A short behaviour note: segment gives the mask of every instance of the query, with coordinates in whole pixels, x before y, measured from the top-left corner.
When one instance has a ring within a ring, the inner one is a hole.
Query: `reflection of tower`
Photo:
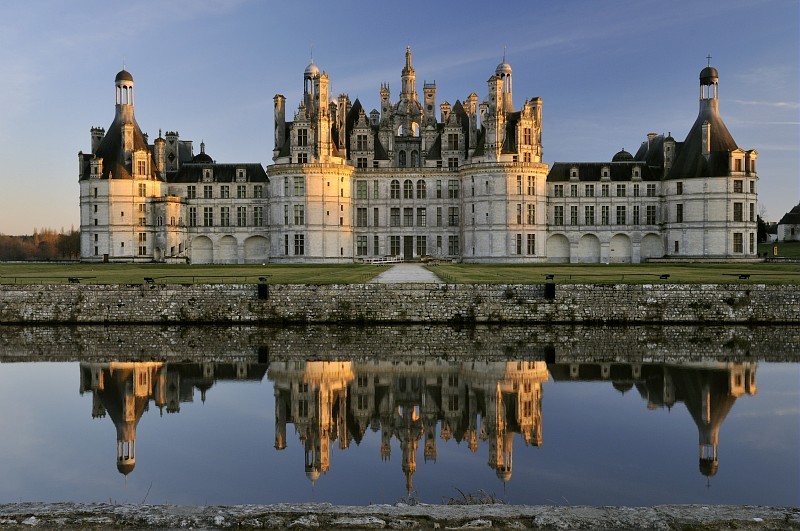
[[[108,364],[81,363],[81,393],[90,388],[93,393],[93,417],[103,409],[109,414],[116,428],[117,436],[117,470],[126,476],[134,469],[136,462],[136,426],[147,406],[150,397],[158,394],[156,388],[164,384],[164,364],[160,362],[113,362]]]
[[[397,435],[400,442],[402,454],[402,469],[406,478],[406,491],[410,495],[413,487],[412,483],[413,475],[416,470],[416,454],[419,441],[422,435],[423,428],[418,407],[410,406],[398,406],[396,414],[398,418],[396,424],[397,428]]]

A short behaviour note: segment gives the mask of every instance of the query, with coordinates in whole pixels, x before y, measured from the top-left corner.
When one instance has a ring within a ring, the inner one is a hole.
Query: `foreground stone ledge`
[[[44,529],[215,529],[238,528],[267,529],[469,529],[492,528],[521,529],[607,529],[622,530],[657,529],[661,530],[698,529],[730,529],[787,530],[800,529],[800,507],[671,505],[647,507],[530,506],[520,505],[391,505],[339,506],[328,504],[297,504],[214,506],[130,505],[60,503],[18,503],[0,505],[0,529]]]

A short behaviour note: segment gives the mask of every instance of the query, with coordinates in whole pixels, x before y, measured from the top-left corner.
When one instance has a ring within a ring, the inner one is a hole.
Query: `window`
[[[263,207],[259,206],[253,207],[253,226],[263,226]]]
[[[578,186],[577,184],[574,184],[570,185],[570,196],[573,197],[577,197],[578,195]]]
[[[285,255],[289,255],[289,235],[287,234],[288,235],[284,235],[284,253]]]
[[[743,233],[733,233],[733,253],[743,253]]]
[[[536,224],[535,217],[535,205],[533,204],[528,204],[527,207],[527,224],[532,225]]]
[[[524,128],[523,131],[523,144],[526,145],[531,145],[532,141],[531,128]]]
[[[197,226],[197,207],[189,207],[189,226],[192,227]]]
[[[635,197],[639,197],[640,195],[640,185],[637,183],[633,185],[633,196]]]
[[[734,171],[737,172],[742,172],[743,170],[743,163],[742,159],[736,158],[738,159],[734,159]]]
[[[528,234],[527,237],[527,254],[530,255],[536,255],[535,234]]]
[[[294,222],[295,225],[305,225],[304,209],[304,205],[297,204],[293,206]]]
[[[203,226],[208,227],[213,226],[213,208],[209,207],[204,207],[203,212],[204,215],[203,220]]]
[[[367,181],[363,180],[356,180],[356,199],[367,199]]]
[[[379,196],[379,181],[377,180],[373,180],[373,198],[378,200]]]
[[[367,235],[360,235],[356,237],[356,256],[364,256],[368,254],[367,245]]]
[[[404,208],[403,211],[403,226],[408,227],[414,226],[413,225],[413,208]]]
[[[531,157],[531,153],[527,152],[526,151],[523,155],[523,162],[528,163],[532,162]]]
[[[448,255],[458,255],[460,251],[459,250],[459,237],[456,235],[448,235]]]
[[[448,199],[458,199],[459,195],[459,181],[451,178],[448,182]]]
[[[374,255],[378,255],[380,254],[379,247],[379,240],[380,240],[378,235],[374,235],[373,238],[373,253]]]
[[[407,164],[407,156],[405,151],[401,150],[399,153],[398,158],[398,163],[400,167],[405,167]]]
[[[743,203],[735,202],[733,205],[733,220],[739,222],[743,221]]]
[[[138,240],[141,244],[142,243],[147,241],[147,234],[145,233],[138,233]]]
[[[578,206],[576,205],[572,205],[574,206],[570,206],[570,225],[578,225]]]
[[[224,185],[220,187],[220,197],[223,199],[229,199],[230,195],[229,186],[225,185]]]
[[[408,180],[404,180],[403,185],[403,198],[406,199],[413,199],[413,185],[412,181],[407,179]]]
[[[616,225],[626,225],[626,206],[616,206]]]
[[[437,179],[436,184],[436,196],[437,200],[442,198],[442,181]]]
[[[256,198],[262,198],[263,196],[263,185],[255,185],[253,188],[253,197]]]
[[[203,186],[203,198],[205,199],[209,199],[213,198],[213,187],[210,185],[207,185]]]
[[[436,226],[441,227],[442,225],[442,207],[437,207],[436,212]]]
[[[646,185],[646,193],[647,197],[655,197],[656,195],[656,185],[653,183],[651,183]]]
[[[293,180],[294,188],[294,196],[301,196],[305,194],[305,178],[302,176],[295,176]]]
[[[752,194],[756,193],[755,192],[755,182],[756,181],[753,180],[749,181],[749,192]]]
[[[303,234],[294,234],[294,255],[305,255],[305,243]]]
[[[284,225],[289,225],[289,211],[290,205],[284,205]]]
[[[616,193],[617,197],[625,197],[626,195],[626,185],[624,184],[617,184],[616,189]]]
[[[523,192],[522,176],[518,175],[517,177],[516,175],[516,193],[520,196]]]
[[[366,134],[357,134],[356,137],[356,151],[364,151],[368,149],[367,136]]]
[[[426,236],[417,236],[416,241],[416,254],[421,257],[427,255],[427,240]]]
[[[437,236],[436,239],[437,254],[441,254],[442,244],[442,236]]]
[[[609,197],[610,195],[610,186],[607,184],[602,184],[601,187],[601,196],[604,197]]]
[[[422,227],[428,226],[427,225],[426,217],[427,209],[425,208],[417,208],[417,226]]]
[[[564,196],[564,192],[563,185],[559,184],[555,185],[554,186],[554,197],[562,197]]]
[[[141,197],[146,197],[146,184],[142,183],[141,182],[138,186],[138,196]]]
[[[631,223],[634,224],[638,225],[640,222],[640,207],[639,205],[635,205],[631,208],[633,208],[632,213],[632,218]]]
[[[213,173],[211,169],[209,168],[204,168],[202,174],[203,172],[202,178],[203,182],[212,182],[213,180]]]
[[[452,171],[453,171],[457,170],[459,163],[459,159],[456,157],[449,157],[448,160],[448,169]]]
[[[749,253],[751,254],[755,254],[755,234],[750,232],[749,237]]]
[[[586,184],[585,187],[584,195],[587,197],[594,197],[594,194],[595,188],[593,184]]]
[[[516,207],[516,221],[517,225],[522,224],[523,220],[522,208],[523,204],[517,204]]]
[[[458,226],[459,222],[459,207],[448,207],[448,226]]]
[[[518,255],[522,255],[522,234],[516,234],[515,237],[515,246],[514,253]]]
[[[395,227],[400,227],[400,208],[390,208],[390,226]]]
[[[236,170],[236,180],[237,182],[241,182],[246,180],[246,170],[240,168]]]
[[[146,255],[147,253],[147,247],[145,246],[139,246],[138,249],[138,254],[141,255]]]
[[[246,198],[246,185],[238,185],[237,188],[237,197],[238,199],[242,199]]]
[[[286,198],[287,197],[291,195],[290,185],[290,182],[288,177],[284,177],[283,182],[283,187],[284,189],[283,194]]]
[[[676,222],[678,223],[682,223],[683,221],[683,204],[677,204],[676,207]]]
[[[756,221],[755,208],[755,203],[750,203],[749,206],[749,221],[752,222]]]
[[[605,205],[601,207],[601,224],[604,225],[609,225],[610,223],[610,210],[609,206]]]
[[[460,149],[459,148],[459,135],[456,133],[449,133],[448,136],[448,147],[447,149],[452,151]]]
[[[735,179],[733,183],[734,193],[742,193],[743,191],[743,180],[739,179]]]
[[[297,145],[303,147],[308,146],[308,130],[304,128],[299,128],[297,134]]]
[[[645,223],[649,225],[654,225],[657,223],[656,216],[656,205],[647,205],[646,208],[646,213],[645,211],[646,216]]]
[[[359,168],[367,168],[368,166],[368,159],[365,157],[357,157],[356,162],[356,167]]]
[[[400,197],[400,184],[399,180],[392,180],[390,184],[390,198],[393,199],[399,199]]]
[[[226,227],[230,225],[230,207],[221,207],[220,216],[220,226]]]
[[[535,182],[535,177],[533,176],[528,176],[527,179],[527,195],[535,195],[535,187],[536,189]]]
[[[595,225],[595,206],[585,205],[584,219],[584,223],[588,225]]]
[[[377,227],[378,226],[380,225],[379,220],[379,209],[380,208],[377,207],[373,208],[373,226]]]
[[[560,205],[554,207],[554,225],[564,225],[564,207]]]
[[[367,208],[356,208],[356,227],[367,227]]]
[[[297,163],[300,164],[304,164],[308,163],[308,154],[306,153],[298,153],[297,156]]]
[[[246,207],[240,206],[238,207],[237,208],[237,226],[242,227],[246,226]]]
[[[416,182],[416,199],[426,199],[427,195],[426,184],[424,180],[421,179]]]
[[[400,236],[390,236],[389,238],[390,256],[396,256],[400,254]]]

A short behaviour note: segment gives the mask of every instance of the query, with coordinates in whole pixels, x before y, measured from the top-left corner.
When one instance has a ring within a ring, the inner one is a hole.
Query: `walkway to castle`
[[[373,283],[434,283],[439,284],[444,283],[436,275],[421,265],[410,263],[399,263],[381,273],[370,281]]]

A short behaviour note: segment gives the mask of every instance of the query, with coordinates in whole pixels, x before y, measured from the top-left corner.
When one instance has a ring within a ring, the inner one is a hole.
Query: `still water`
[[[233,349],[227,340],[218,347],[176,331],[174,342],[196,341],[193,348],[155,357],[173,347],[129,344],[130,355],[107,357],[105,345],[114,332],[81,333],[80,348],[41,359],[39,331],[4,345],[0,376],[0,503],[23,501],[59,501],[192,504],[237,504],[315,501],[342,504],[392,503],[417,500],[434,504],[478,491],[513,504],[651,505],[673,503],[795,505],[800,504],[800,364],[765,360],[740,339],[731,344],[730,334],[706,334],[720,342],[703,345],[709,357],[669,351],[683,344],[666,333],[625,355],[609,356],[607,344],[589,348],[596,339],[594,330],[582,335],[590,339],[574,344],[575,330],[562,330],[569,349],[552,340],[559,332],[548,332],[545,349],[520,347],[512,332],[470,331],[477,352],[412,352],[429,345],[408,343],[454,332],[427,328],[393,343],[365,333],[324,351],[315,337],[341,336],[341,330],[299,330]],[[486,344],[495,341],[519,347],[493,349],[487,356]],[[126,330],[127,337],[149,337],[150,332]],[[76,333],[54,332],[52,343]],[[237,330],[225,330],[219,336],[239,337]]]

